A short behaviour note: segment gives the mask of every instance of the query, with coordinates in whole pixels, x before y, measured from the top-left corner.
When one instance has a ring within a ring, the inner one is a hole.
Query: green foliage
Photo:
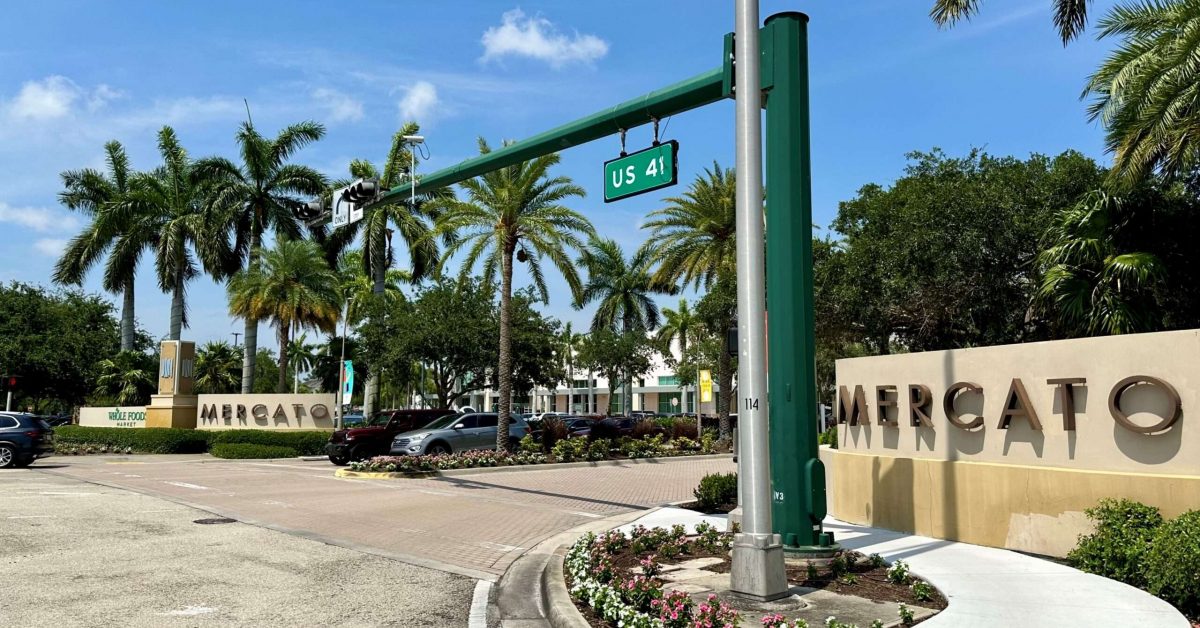
[[[113,400],[115,405],[145,405],[150,401],[150,397],[157,387],[156,369],[157,363],[153,356],[137,351],[122,351],[112,358],[99,362],[100,373],[97,377],[95,394],[100,398]]]
[[[627,437],[622,439],[621,448],[622,452],[629,458],[648,458],[661,456],[667,453],[663,443],[663,439],[661,434],[655,434],[655,435],[643,438],[631,438]]]
[[[104,298],[75,291],[51,290],[14,282],[0,288],[0,363],[3,373],[21,376],[20,388],[14,394],[14,410],[32,406],[38,411],[54,409],[69,411],[72,406],[82,404],[94,390],[94,384],[101,371],[101,363],[116,356],[119,346],[118,322],[113,315],[112,307]]]
[[[56,444],[83,446],[87,445],[102,446],[118,450],[129,450],[134,453],[174,454],[191,453],[203,453],[209,449],[209,439],[216,433],[189,429],[157,428],[131,429],[127,428],[89,427],[69,425],[55,428]]]
[[[1144,557],[1146,588],[1149,592],[1176,606],[1181,612],[1192,618],[1200,617],[1200,510],[1192,510],[1160,526],[1154,536],[1151,547]]]
[[[577,358],[577,364],[595,370],[612,382],[621,382],[627,377],[635,379],[647,374],[653,366],[652,359],[656,350],[650,339],[642,332],[619,333],[606,328],[593,332],[583,339]],[[609,395],[610,412],[616,399],[618,395]]]
[[[588,446],[587,455],[588,460],[604,460],[608,458],[612,447],[612,442],[607,439],[597,439],[590,442]]]
[[[1078,36],[1086,29],[1089,3],[1076,0],[1053,0],[1053,23],[1065,45]],[[929,15],[940,26],[950,26],[962,21],[970,19],[978,11],[980,0],[935,0]]]
[[[818,434],[818,445],[828,445],[833,449],[838,449],[837,425],[834,425]]]
[[[844,553],[840,553],[830,560],[829,567],[832,574],[835,578],[839,577],[846,573],[850,566],[847,557]]]
[[[1050,336],[1042,321],[1027,321],[1028,308],[1040,277],[1031,275],[1031,264],[1041,249],[1039,242],[1056,213],[1102,183],[1104,173],[1093,160],[1071,151],[1052,158],[1036,154],[1025,160],[1009,157],[995,157],[976,149],[963,157],[951,157],[938,150],[911,153],[905,173],[889,187],[873,184],[863,186],[854,199],[841,203],[829,240],[815,243],[814,280],[818,342],[849,350],[888,353],[895,349],[917,351],[1011,343]]]
[[[519,443],[519,451],[522,453],[532,454],[541,453],[543,449],[541,444],[535,441],[532,435],[527,435],[522,438]]]
[[[891,565],[887,571],[887,578],[890,583],[903,585],[908,584],[910,577],[910,571],[907,563],[902,560],[898,560]]]
[[[911,590],[915,598],[919,601],[929,601],[933,599],[934,590],[933,587],[926,582],[919,580],[912,582]]]
[[[1146,584],[1144,561],[1157,531],[1164,521],[1157,508],[1126,499],[1102,499],[1096,507],[1086,509],[1085,513],[1096,526],[1092,533],[1080,536],[1076,546],[1066,557],[1075,568],[1144,588]]]
[[[210,341],[197,348],[194,369],[196,392],[202,394],[216,394],[240,392],[241,374],[243,355],[241,350],[223,341]]]
[[[910,608],[904,603],[900,603],[898,607],[898,615],[902,625],[912,625],[914,618],[914,614]]]
[[[1146,0],[1116,4],[1099,24],[1101,38],[1118,37],[1121,41],[1089,79],[1084,95],[1093,97],[1088,111],[1091,119],[1102,121],[1106,128],[1107,151],[1114,155],[1113,177],[1117,183],[1127,185],[1137,182],[1157,170],[1169,176],[1192,175],[1200,149],[1196,135],[1200,117],[1194,104],[1200,92],[1196,76],[1196,59],[1200,52],[1200,42],[1194,32],[1200,16],[1200,4],[1188,1]]]
[[[880,554],[876,553],[873,553],[868,556],[868,564],[872,569],[881,568],[886,564],[884,560]]]
[[[707,512],[715,511],[736,504],[738,487],[736,473],[727,473],[723,474],[706,474],[701,480],[694,493],[701,510]]]
[[[705,454],[712,454],[715,450],[715,444],[717,440],[717,434],[710,430],[705,430],[701,436],[700,447],[701,452]]]
[[[587,459],[589,450],[587,438],[566,438],[559,441],[552,447],[551,452],[554,458],[560,462],[570,462]]]
[[[215,443],[211,446],[210,453],[215,457],[229,459],[260,459],[283,458],[292,458],[297,456],[296,450],[289,447],[265,445],[250,443]]]
[[[322,430],[282,431],[245,429],[243,430],[227,430],[215,432],[211,439],[212,444],[251,444],[276,447],[285,447],[295,450],[296,455],[322,455],[329,440],[330,432]]]

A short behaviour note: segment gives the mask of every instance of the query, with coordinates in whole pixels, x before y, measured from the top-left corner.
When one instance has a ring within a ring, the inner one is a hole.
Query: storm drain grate
[[[235,523],[237,521],[235,519],[225,518],[206,518],[195,520],[193,523],[204,525],[221,524]]]

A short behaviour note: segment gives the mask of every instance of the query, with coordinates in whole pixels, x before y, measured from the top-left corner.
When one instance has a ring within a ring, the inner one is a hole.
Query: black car
[[[0,413],[0,468],[21,467],[29,466],[35,459],[50,455],[54,452],[53,439],[54,432],[49,424],[39,417],[30,414],[12,413]]]

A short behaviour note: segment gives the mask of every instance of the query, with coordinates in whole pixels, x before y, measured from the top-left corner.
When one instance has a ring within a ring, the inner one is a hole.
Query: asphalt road
[[[730,459],[677,459],[661,463],[586,468],[497,471],[466,477],[394,480],[338,479],[328,461],[219,461],[206,456],[51,457],[27,470],[0,471],[0,580],[11,584],[0,592],[0,626],[187,626],[216,625],[465,626],[477,581],[495,581],[516,558],[545,538],[596,519],[688,498],[703,474],[734,470]],[[217,516],[232,518],[236,523],[204,525],[194,521]]]

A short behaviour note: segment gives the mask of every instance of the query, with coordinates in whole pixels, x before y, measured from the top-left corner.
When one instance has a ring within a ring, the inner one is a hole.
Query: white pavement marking
[[[515,550],[524,549],[518,546],[515,546],[497,543],[487,542],[481,542],[477,544],[485,548],[507,553]]]
[[[424,489],[418,489],[417,492],[425,494],[433,495],[438,496],[458,496],[458,494],[450,492],[432,490]]]
[[[479,580],[476,584],[473,595],[468,620],[468,628],[487,628],[487,609],[492,583],[484,580]]]
[[[193,616],[215,612],[218,609],[204,606],[195,606],[189,605],[183,609],[168,611],[161,614],[172,616]]]
[[[598,514],[579,511],[566,511],[570,514],[591,518],[595,518],[600,519],[605,518],[607,515]]]
[[[185,482],[169,481],[164,481],[165,485],[166,484],[197,490],[210,490],[209,487],[202,486]]]
[[[274,468],[285,468],[300,469],[308,471],[312,471],[313,469],[318,468],[316,465],[309,465],[305,466],[301,465],[281,464],[265,463],[244,463],[245,466],[256,466]]]

